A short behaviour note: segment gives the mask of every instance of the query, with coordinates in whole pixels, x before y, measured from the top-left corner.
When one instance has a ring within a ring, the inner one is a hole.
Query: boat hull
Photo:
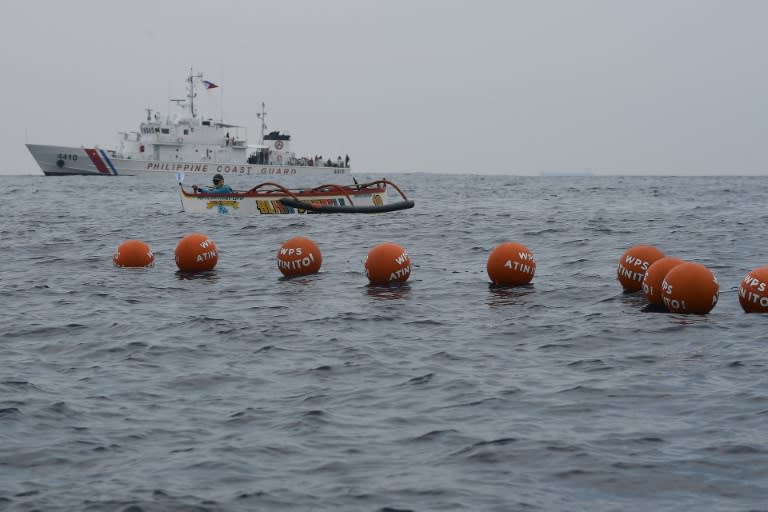
[[[320,213],[380,213],[413,207],[413,201],[407,199],[399,188],[387,180],[380,180],[372,183],[352,186],[326,185],[304,190],[288,189],[274,183],[263,183],[248,191],[235,191],[223,194],[202,192],[186,189],[179,183],[179,192],[183,211],[191,213],[244,215],[242,216],[261,215]],[[391,185],[401,195],[400,200],[393,202],[388,199],[389,191],[386,185]]]
[[[182,172],[189,175],[199,175],[210,179],[214,174],[269,177],[274,176],[295,176],[299,177],[322,176],[335,176],[349,174],[351,169],[343,167],[311,166],[234,163],[208,161],[192,162],[179,162],[115,158],[107,151],[96,147],[92,148],[26,144],[28,149],[45,175],[50,176],[78,175],[109,176],[123,175],[127,176],[146,175],[156,175]]]

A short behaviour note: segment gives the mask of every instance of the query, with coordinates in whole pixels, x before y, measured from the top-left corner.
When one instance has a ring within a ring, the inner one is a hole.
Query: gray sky
[[[117,131],[136,130],[147,106],[168,112],[168,98],[184,96],[184,81],[191,66],[221,87],[220,109],[227,121],[248,126],[251,142],[257,142],[259,103],[267,102],[269,128],[290,131],[297,155],[350,155],[353,171],[380,173],[403,171],[530,174],[588,169],[597,174],[768,174],[768,1],[756,0],[471,0],[305,0],[265,1],[133,0],[129,2],[78,0],[28,0],[3,2],[0,23],[3,71],[0,173],[41,173],[23,143],[105,147],[117,142]]]

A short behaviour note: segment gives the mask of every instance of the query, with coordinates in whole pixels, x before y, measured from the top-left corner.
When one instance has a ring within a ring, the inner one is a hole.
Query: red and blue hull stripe
[[[90,148],[84,148],[84,150],[89,157],[99,173],[109,175],[117,175],[118,173],[105,151],[100,149],[98,150]]]

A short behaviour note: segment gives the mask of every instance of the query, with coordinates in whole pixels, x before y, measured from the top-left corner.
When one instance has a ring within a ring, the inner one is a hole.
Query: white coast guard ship
[[[299,157],[292,151],[290,135],[276,131],[266,133],[265,104],[257,115],[261,122],[261,139],[258,145],[247,144],[247,128],[200,116],[195,103],[197,85],[201,85],[207,89],[219,87],[191,70],[187,82],[187,100],[174,100],[183,111],[181,115],[164,117],[148,108],[146,119],[139,125],[139,131],[121,132],[119,146],[115,148],[79,147],[27,144],[29,150],[45,175],[142,175],[164,173],[183,173],[210,177],[216,174],[254,176],[317,176],[350,174],[349,157],[338,155],[334,158],[319,155]]]

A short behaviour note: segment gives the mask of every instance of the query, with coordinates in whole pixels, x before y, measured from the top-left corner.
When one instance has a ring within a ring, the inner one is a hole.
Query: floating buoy
[[[752,270],[745,275],[739,286],[739,302],[746,313],[764,313],[768,312],[768,267],[761,267]]]
[[[673,267],[666,275],[662,283],[662,298],[664,306],[671,312],[676,313],[706,314],[713,309],[719,299],[719,285],[715,276],[707,267],[698,263],[690,262],[684,262]]]
[[[216,244],[205,235],[198,233],[191,233],[180,240],[175,250],[175,260],[178,267],[182,272],[190,272],[207,271],[211,270],[216,266],[218,259],[218,252]]]
[[[646,271],[651,264],[664,256],[663,252],[654,246],[648,245],[637,245],[629,249],[623,254],[619,260],[617,268],[617,278],[621,284],[625,292],[635,292],[641,290],[644,276]]]
[[[149,245],[145,242],[141,240],[130,239],[121,243],[117,248],[113,256],[113,264],[119,267],[148,267],[153,265],[154,261],[154,255]]]
[[[536,268],[536,264],[533,253],[524,245],[516,242],[506,242],[499,245],[492,250],[487,261],[487,272],[489,277],[493,284],[503,286],[511,286],[528,284],[534,276]]]
[[[284,276],[289,277],[299,276],[317,273],[321,267],[322,261],[322,256],[318,247],[315,242],[307,238],[298,236],[290,239],[283,243],[277,254],[277,266]]]
[[[642,283],[642,289],[649,303],[655,305],[662,305],[661,288],[662,283],[667,273],[673,268],[684,261],[678,258],[666,256],[657,260],[650,265],[645,273]]]
[[[377,285],[387,284],[391,282],[404,282],[409,278],[411,271],[411,261],[407,252],[403,247],[394,243],[386,242],[377,245],[370,250],[364,263],[365,272],[369,280],[370,284]]]

